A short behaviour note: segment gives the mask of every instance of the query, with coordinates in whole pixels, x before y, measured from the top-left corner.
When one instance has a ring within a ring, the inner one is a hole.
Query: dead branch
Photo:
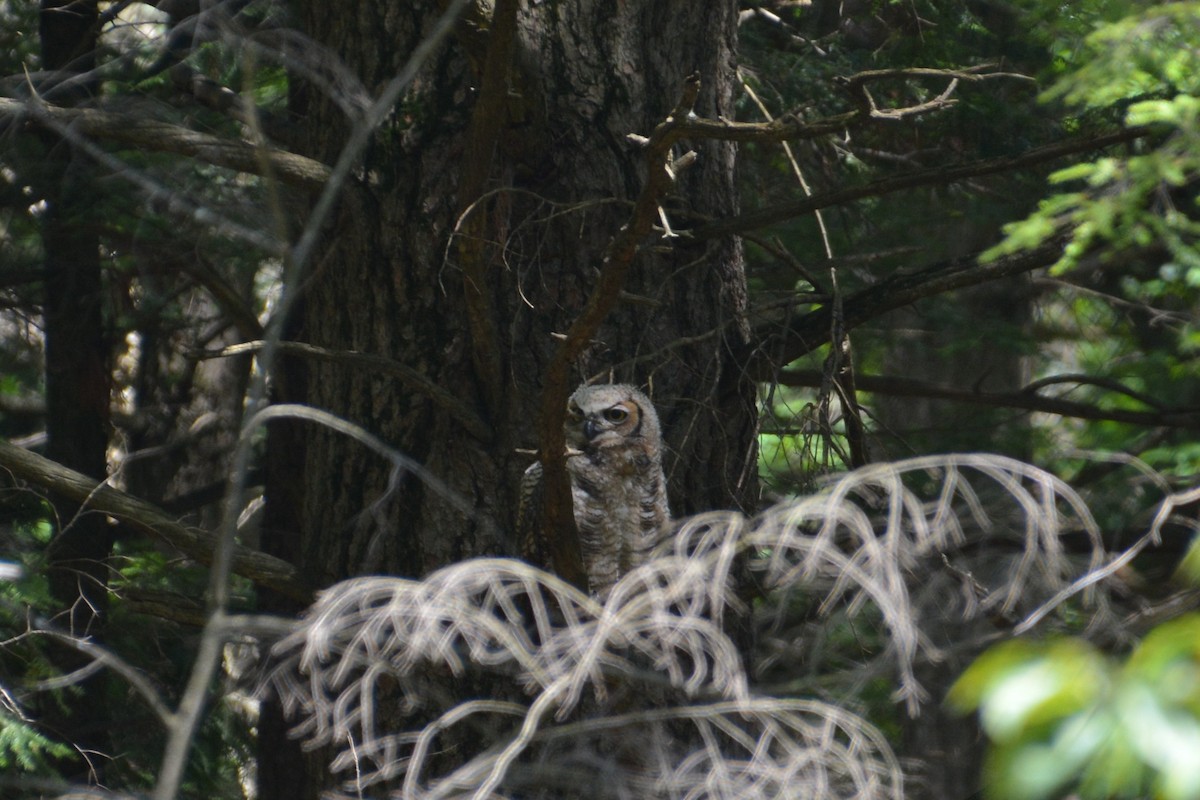
[[[967,390],[896,376],[860,375],[856,376],[857,388],[880,395],[929,398],[983,406],[1018,409],[1073,418],[1116,422],[1153,427],[1172,427],[1191,430],[1200,430],[1200,409],[1157,409],[1151,412],[1101,408],[1091,404],[1040,395],[1033,384],[1014,392],[986,392]],[[820,387],[824,374],[815,370],[788,370],[778,375],[778,382],[786,386]]]
[[[815,195],[768,207],[737,216],[700,225],[690,231],[693,238],[712,238],[739,234],[788,220],[820,209],[844,204],[870,197],[876,197],[908,189],[948,184],[973,178],[1019,170],[1052,161],[1065,156],[1099,149],[1145,137],[1151,133],[1149,127],[1130,127],[1116,132],[1087,138],[1059,142],[1030,150],[1017,156],[1009,156],[891,176],[859,186]]]
[[[587,303],[566,334],[546,370],[539,420],[540,459],[544,470],[544,504],[542,521],[555,569],[564,579],[578,586],[586,586],[573,515],[569,482],[565,467],[565,440],[563,428],[571,363],[591,342],[601,323],[618,301],[639,246],[650,233],[657,218],[661,199],[673,185],[678,164],[671,159],[671,149],[680,138],[688,135],[689,120],[700,89],[699,75],[694,73],[685,79],[680,100],[665,120],[658,124],[649,138],[635,137],[635,141],[643,146],[648,170],[647,179],[628,220],[615,235],[606,252],[595,287]],[[688,153],[680,157],[679,162],[689,163],[695,154]]]
[[[0,440],[0,467],[7,470],[20,479],[84,505],[88,509],[108,514],[142,533],[147,534],[176,548],[190,558],[204,564],[211,564],[217,537],[209,532],[181,524],[152,504],[88,477],[19,447]],[[303,583],[292,565],[278,558],[238,545],[234,550],[233,569],[235,573],[298,601],[306,603],[311,601],[312,593]]]
[[[896,78],[946,78],[952,81],[975,82],[997,78],[1012,79],[1033,83],[1037,81],[1030,76],[1019,73],[985,71],[992,69],[996,64],[982,64],[960,69],[914,68],[893,68],[862,71],[842,80],[848,91],[857,91],[870,82]]]
[[[862,116],[872,119],[895,120],[918,115],[943,108],[955,104],[951,97],[958,85],[960,77],[971,77],[978,79],[985,76],[971,72],[959,72],[917,68],[913,69],[879,70],[861,72],[848,78],[842,78],[836,81],[846,89]],[[871,81],[897,77],[918,77],[920,76],[948,77],[949,81],[945,89],[933,99],[916,105],[893,109],[879,108],[867,85]]]
[[[798,109],[764,123],[749,123],[720,119],[689,118],[679,127],[680,135],[720,140],[760,143],[811,139],[832,134],[839,134],[851,127],[871,121],[895,121],[930,113],[951,106],[956,102],[951,96],[959,81],[976,81],[994,78],[1015,78],[1033,80],[1025,76],[1013,73],[988,73],[965,70],[908,69],[904,70],[882,70],[863,72],[838,81],[851,92],[858,106],[856,110],[814,121],[805,121]],[[880,108],[866,90],[867,82],[892,77],[937,77],[950,79],[947,88],[931,100],[910,106],[895,108]]]
[[[250,174],[263,174],[265,164],[271,173],[282,182],[310,191],[320,191],[331,174],[330,168],[323,163],[291,152],[256,146],[248,142],[209,135],[181,126],[145,117],[90,108],[66,108],[33,101],[24,101],[0,97],[0,125],[29,121],[67,128],[82,136],[130,146],[137,149],[185,155],[206,163]]]

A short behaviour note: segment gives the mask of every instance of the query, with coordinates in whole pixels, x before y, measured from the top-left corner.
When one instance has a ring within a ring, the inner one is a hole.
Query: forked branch
[[[680,100],[667,118],[658,124],[649,138],[638,137],[637,141],[643,145],[648,171],[647,179],[628,221],[621,227],[607,248],[596,284],[585,306],[569,329],[546,370],[539,419],[539,455],[544,471],[544,502],[542,523],[554,568],[563,578],[578,586],[586,586],[565,465],[565,441],[563,427],[569,384],[570,365],[589,345],[602,322],[619,300],[640,245],[653,228],[661,200],[673,185],[677,170],[695,157],[687,153],[677,161],[672,161],[671,148],[687,133],[690,117],[700,90],[699,75],[694,73],[685,80]]]
[[[763,143],[812,139],[833,134],[843,134],[850,128],[869,122],[897,121],[937,111],[955,104],[952,94],[960,81],[978,81],[995,78],[1033,80],[1025,76],[1013,73],[996,73],[977,71],[983,67],[970,70],[908,69],[867,71],[839,80],[849,92],[859,108],[850,112],[806,122],[798,109],[763,123],[736,122],[722,118],[716,120],[690,117],[677,128],[680,136],[730,141]],[[867,84],[874,81],[897,77],[918,78],[935,77],[948,79],[947,87],[934,98],[914,105],[891,108],[880,108],[868,92]]]

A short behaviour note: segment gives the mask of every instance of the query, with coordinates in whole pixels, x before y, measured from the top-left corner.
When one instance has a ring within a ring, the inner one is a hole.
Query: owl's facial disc
[[[583,421],[582,428],[583,436],[591,448],[602,448],[620,443],[638,434],[640,409],[632,401],[625,401],[594,413],[589,413]]]

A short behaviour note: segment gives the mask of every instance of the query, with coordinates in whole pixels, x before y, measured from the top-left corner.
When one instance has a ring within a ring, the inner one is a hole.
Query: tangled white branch
[[[781,595],[800,592],[823,614],[839,607],[847,615],[882,619],[880,656],[890,661],[898,698],[915,714],[923,697],[913,666],[922,655],[935,655],[933,614],[918,589],[954,558],[950,580],[967,581],[961,615],[1007,614],[1056,596],[1104,560],[1099,534],[1083,502],[1069,486],[1040,469],[996,455],[959,455],[875,465],[842,477],[817,495],[777,506],[753,519],[719,511],[684,520],[658,557],[623,577],[603,604],[554,577],[519,561],[481,558],[449,566],[419,581],[377,577],[347,581],[328,590],[297,629],[277,645],[269,683],[297,722],[296,733],[313,744],[340,747],[334,768],[354,770],[348,792],[381,791],[397,797],[902,797],[902,774],[885,739],[871,724],[834,704],[754,695],[743,649],[729,632],[748,620],[769,626],[775,637],[789,635]],[[1007,548],[1008,558],[971,557],[970,547],[983,541]],[[1069,556],[1062,535],[1082,536],[1081,558]],[[758,600],[746,603],[747,585],[757,586]]]

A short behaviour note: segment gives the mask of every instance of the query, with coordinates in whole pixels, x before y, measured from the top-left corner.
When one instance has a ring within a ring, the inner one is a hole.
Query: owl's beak
[[[593,440],[597,436],[600,431],[595,420],[591,419],[587,419],[584,423],[583,428],[584,435],[589,442]]]

